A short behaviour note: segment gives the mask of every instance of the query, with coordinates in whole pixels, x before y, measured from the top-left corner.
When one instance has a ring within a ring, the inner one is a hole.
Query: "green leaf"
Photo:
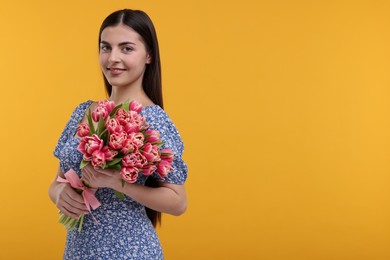
[[[108,144],[110,135],[108,131],[107,130],[106,128],[105,131],[104,130],[100,137],[104,142],[104,144]]]
[[[122,104],[118,104],[120,105],[115,106],[113,110],[111,111],[109,115],[111,119],[115,114],[116,112],[121,106],[122,108]]]
[[[106,162],[107,166],[113,166],[118,163],[121,162],[122,158],[115,158],[111,161],[108,161]]]
[[[125,111],[129,112],[129,109],[130,101],[128,98],[123,104],[122,106],[124,110],[125,108]]]
[[[91,109],[89,109],[87,116],[89,127],[90,125],[90,135],[93,135],[95,132],[94,124],[93,123],[91,113]]]
[[[99,120],[96,132],[99,137],[100,137],[100,135],[103,131],[105,127],[105,122],[103,117],[101,116],[99,119]]]
[[[119,163],[114,165],[109,166],[109,168],[113,170],[120,171],[122,167],[121,166]]]
[[[100,139],[102,139],[105,143],[106,145],[108,143],[108,139],[106,143],[106,140],[107,138],[106,137],[107,129],[103,129],[103,131],[98,135]]]
[[[84,220],[84,215],[85,214],[81,215],[80,220],[79,229],[78,227],[78,232],[81,233],[82,228]]]
[[[123,201],[125,199],[125,195],[122,193],[115,190],[114,192],[117,197],[121,200]]]
[[[82,160],[80,164],[80,169],[81,169],[88,165],[89,163],[89,161]]]
[[[119,163],[114,165],[110,168],[117,171],[119,171],[123,168],[122,167]]]

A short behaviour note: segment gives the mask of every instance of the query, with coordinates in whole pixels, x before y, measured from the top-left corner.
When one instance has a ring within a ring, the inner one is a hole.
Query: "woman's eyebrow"
[[[122,42],[118,44],[119,46],[128,45],[128,44],[137,45],[133,42],[127,41],[126,42]],[[101,44],[110,45],[109,43],[105,41],[102,41],[100,42]]]

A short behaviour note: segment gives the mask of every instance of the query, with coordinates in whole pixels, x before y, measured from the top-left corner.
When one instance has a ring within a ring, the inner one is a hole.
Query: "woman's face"
[[[151,58],[146,49],[146,47],[141,36],[131,28],[120,23],[119,25],[107,27],[101,32],[100,53],[100,62],[101,68],[106,78],[111,85],[119,87],[142,86],[142,81],[146,65],[150,63]]]

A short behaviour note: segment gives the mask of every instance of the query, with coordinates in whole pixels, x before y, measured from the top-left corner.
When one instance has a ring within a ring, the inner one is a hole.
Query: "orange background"
[[[3,1],[0,9],[2,102],[1,152],[2,178],[0,192],[0,259],[61,259],[66,231],[58,222],[57,210],[48,198],[47,190],[56,173],[58,163],[52,152],[62,129],[76,105],[88,99],[105,99],[98,63],[97,37],[101,22],[110,12],[123,8],[142,9],[150,15],[155,24],[160,42],[166,110],[179,130],[186,146],[184,157],[190,169],[187,185],[189,209],[182,217],[163,216],[163,227],[158,229],[167,259],[238,259],[301,260],[390,259],[390,191],[389,187],[390,79],[390,5],[388,1],[244,1],[75,1],[20,1]]]

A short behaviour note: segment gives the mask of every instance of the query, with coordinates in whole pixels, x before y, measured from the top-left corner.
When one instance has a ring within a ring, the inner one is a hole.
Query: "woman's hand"
[[[73,218],[78,219],[80,215],[88,213],[88,211],[82,196],[75,191],[68,183],[58,183],[55,178],[49,189],[49,194],[51,199],[55,204],[58,209],[64,214],[69,217]],[[63,174],[59,168],[56,178],[59,176],[63,177]]]
[[[121,180],[121,177],[119,173],[113,170],[107,169],[94,168],[90,163],[82,169],[82,180],[89,186],[93,188],[102,188],[106,187],[109,188],[113,188],[117,186],[118,182],[122,181]]]

